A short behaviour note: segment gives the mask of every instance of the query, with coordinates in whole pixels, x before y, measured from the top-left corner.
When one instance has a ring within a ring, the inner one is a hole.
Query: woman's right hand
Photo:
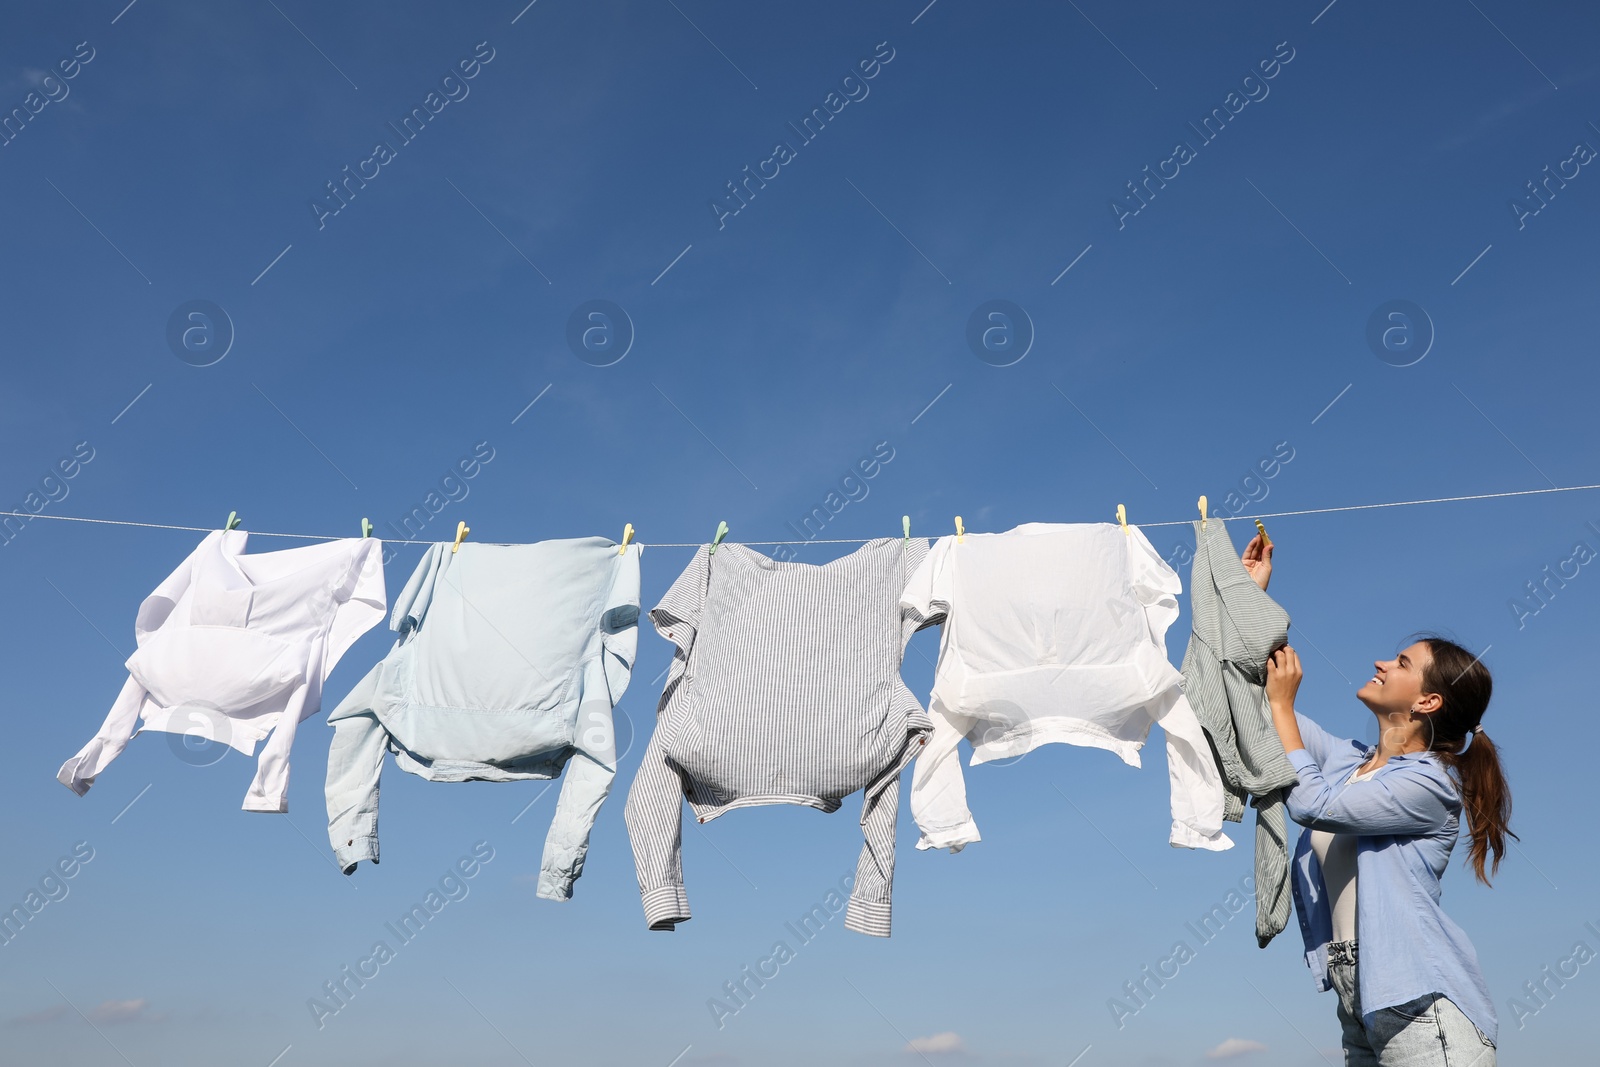
[[[1273,545],[1259,533],[1246,545],[1241,557],[1244,567],[1261,590],[1265,591],[1271,576],[1272,566]]]
[[[1302,667],[1297,654],[1291,646],[1286,645],[1271,654],[1266,664],[1266,675],[1265,690],[1270,706],[1275,710],[1293,711],[1297,692],[1303,677]]]

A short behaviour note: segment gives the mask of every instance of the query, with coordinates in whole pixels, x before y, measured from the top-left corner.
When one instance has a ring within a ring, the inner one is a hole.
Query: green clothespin
[[[367,538],[371,536],[373,527],[368,518],[364,516],[361,521],[362,538]]]
[[[903,545],[908,547],[910,532],[910,520],[908,515],[903,515],[902,520],[904,535],[904,540]]]
[[[230,511],[230,513],[224,527],[224,530],[232,530],[238,527],[241,521],[236,511]]]
[[[718,546],[729,531],[728,524],[724,521],[720,521],[713,540],[708,550],[708,555],[713,554]]]

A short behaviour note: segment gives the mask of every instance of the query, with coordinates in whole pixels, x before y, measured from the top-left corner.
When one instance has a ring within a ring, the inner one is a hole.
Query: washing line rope
[[[1303,516],[1443,503],[1519,497],[1600,489],[1600,484],[1592,484],[1389,502],[1306,509],[1227,517],[1253,520]],[[129,527],[207,533],[213,532],[216,528],[10,511],[0,511],[0,516],[6,516]],[[863,544],[884,538],[870,538],[744,541],[750,545]],[[251,530],[246,532],[255,537],[278,537],[314,541],[333,541],[347,539],[338,535],[313,535]],[[636,542],[640,547],[669,548],[698,548],[707,542],[678,543]],[[1187,519],[1135,524],[1142,529],[1190,525],[1194,520]],[[432,544],[412,539],[375,539],[385,543],[402,544]],[[526,544],[515,542],[477,542],[504,546]]]

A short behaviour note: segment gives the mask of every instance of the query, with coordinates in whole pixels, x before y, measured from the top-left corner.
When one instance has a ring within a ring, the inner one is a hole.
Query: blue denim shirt
[[[1358,834],[1356,898],[1359,950],[1359,995],[1365,1023],[1378,1011],[1436,993],[1449,998],[1492,1042],[1497,1034],[1496,1015],[1474,949],[1464,932],[1442,912],[1440,883],[1458,834],[1461,797],[1457,784],[1437,757],[1425,752],[1391,757],[1370,780],[1347,782],[1354,770],[1369,757],[1371,747],[1355,740],[1335,738],[1297,712],[1304,748],[1288,753],[1300,779],[1286,799],[1290,816],[1304,828],[1292,862],[1292,890],[1309,963],[1320,991],[1329,989],[1327,950],[1332,928],[1330,902],[1319,863],[1310,843],[1310,830]]]

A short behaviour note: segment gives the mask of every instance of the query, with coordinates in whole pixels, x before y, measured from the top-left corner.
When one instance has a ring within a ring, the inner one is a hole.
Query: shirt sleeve
[[[130,675],[125,681],[107,716],[94,737],[58,770],[58,780],[79,795],[85,795],[96,778],[124,749],[136,730],[139,716],[147,696],[146,690]],[[212,531],[153,592],[142,601],[135,619],[135,638],[140,645],[165,623],[191,583],[195,561],[201,553],[222,537],[222,531]]]
[[[1295,716],[1305,750],[1316,764],[1325,764],[1336,747],[1351,745],[1351,740],[1335,738],[1309,717],[1296,712]]]
[[[335,732],[327,760],[326,793],[329,838],[341,871],[349,876],[361,861],[378,863],[378,806],[381,771],[388,735],[372,709],[383,672],[383,663],[374,666],[365,677],[328,716]]]
[[[395,601],[391,616],[390,630],[403,634],[419,625],[425,616],[438,580],[446,567],[450,545],[435,542],[425,553]]]
[[[615,558],[615,577],[601,618],[602,646],[599,656],[585,665],[572,754],[564,770],[561,792],[545,845],[536,895],[544,899],[565,900],[571,898],[573,883],[581,875],[592,830],[601,807],[609,795],[616,772],[614,710],[628,684],[637,643],[637,623],[639,612],[639,548],[633,545],[627,553]]]
[[[605,666],[599,659],[590,661],[584,669],[583,698],[579,708],[573,752],[565,767],[560,795],[545,844],[536,894],[543,899],[564,900],[571,898],[573,883],[581,876],[590,836],[600,808],[609,794],[616,772],[615,737],[613,710],[605,678]]]
[[[1290,816],[1299,824],[1312,830],[1363,835],[1419,835],[1443,828],[1460,810],[1460,798],[1448,783],[1417,766],[1391,767],[1370,779],[1334,785],[1323,773],[1320,765],[1307,749],[1298,749],[1288,755],[1299,776],[1299,784],[1289,790],[1286,802]]]
[[[682,777],[666,756],[664,739],[677,689],[685,674],[706,597],[710,574],[708,547],[703,544],[657,606],[650,611],[650,618],[659,633],[675,645],[673,658],[658,707],[655,728],[629,792],[625,814],[647,925],[654,930],[671,930],[691,917],[683,880],[681,850],[684,787]]]
[[[1148,627],[1155,643],[1164,649],[1166,632],[1179,616],[1178,596],[1182,591],[1182,582],[1178,574],[1158,553],[1139,528],[1130,525],[1127,537],[1129,543],[1128,557],[1130,586],[1137,601],[1143,606]]]
[[[945,566],[954,538],[947,536],[939,539],[917,565],[908,581],[900,601],[902,609],[915,613],[916,628],[943,620],[950,608],[950,587],[952,579]]]
[[[944,848],[954,853],[982,838],[968,807],[963,772],[960,763],[958,743],[975,724],[972,718],[948,712],[936,702],[929,713],[933,723],[931,735],[915,762],[910,795],[911,814],[920,834],[916,847],[921,850]]]
[[[382,542],[374,537],[355,540],[349,566],[338,594],[322,666],[323,677],[329,674],[355,641],[383,619],[387,604],[386,589],[382,561]]]
[[[1234,843],[1222,832],[1225,798],[1221,774],[1199,721],[1182,690],[1176,684],[1159,698],[1152,710],[1154,720],[1161,725],[1166,736],[1172,824],[1169,841],[1172,846],[1220,851],[1232,848]]]

